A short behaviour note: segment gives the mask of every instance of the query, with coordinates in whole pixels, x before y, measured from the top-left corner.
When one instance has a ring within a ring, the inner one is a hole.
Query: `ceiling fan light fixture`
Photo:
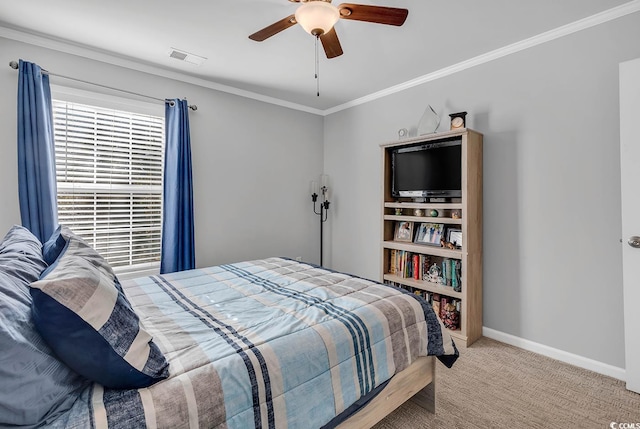
[[[299,6],[295,13],[296,20],[306,32],[312,35],[317,36],[328,33],[333,27],[340,17],[340,12],[336,7],[325,1],[318,0],[314,1],[309,1]]]

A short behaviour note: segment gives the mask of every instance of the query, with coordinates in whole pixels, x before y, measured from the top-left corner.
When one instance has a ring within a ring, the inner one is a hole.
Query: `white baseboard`
[[[620,368],[564,351],[541,344],[505,333],[485,327],[483,327],[483,335],[489,338],[517,347],[561,361],[566,363],[592,371],[624,381],[626,380],[626,373],[624,368]]]

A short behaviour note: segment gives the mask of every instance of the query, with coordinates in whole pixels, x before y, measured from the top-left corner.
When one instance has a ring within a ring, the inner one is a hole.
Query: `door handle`
[[[631,236],[628,240],[629,247],[630,246],[636,248],[640,248],[640,237],[638,236]]]

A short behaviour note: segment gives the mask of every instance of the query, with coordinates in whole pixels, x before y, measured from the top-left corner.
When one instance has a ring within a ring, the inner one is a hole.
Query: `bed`
[[[73,428],[250,428],[369,428],[410,397],[432,411],[435,407],[435,359],[451,368],[458,355],[455,345],[428,304],[418,296],[373,281],[284,258],[277,257],[119,281],[107,263],[81,239],[63,227],[43,246],[22,227],[13,227],[3,242],[18,242],[34,267],[20,268],[20,280],[0,288],[3,295],[0,346],[12,352],[0,355],[0,375],[8,388],[20,391],[20,398],[0,392],[0,425],[39,426]],[[35,362],[12,376],[6,366],[17,356],[35,352]],[[8,247],[0,245],[0,267],[6,276],[17,269],[2,262]],[[126,313],[122,320],[113,319],[120,312]]]

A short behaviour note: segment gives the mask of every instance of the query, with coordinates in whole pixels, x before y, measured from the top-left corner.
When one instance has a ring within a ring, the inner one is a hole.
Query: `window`
[[[91,245],[118,271],[139,271],[159,267],[161,241],[162,185],[164,142],[164,117],[106,108],[53,99],[53,106],[59,223],[68,226]]]

